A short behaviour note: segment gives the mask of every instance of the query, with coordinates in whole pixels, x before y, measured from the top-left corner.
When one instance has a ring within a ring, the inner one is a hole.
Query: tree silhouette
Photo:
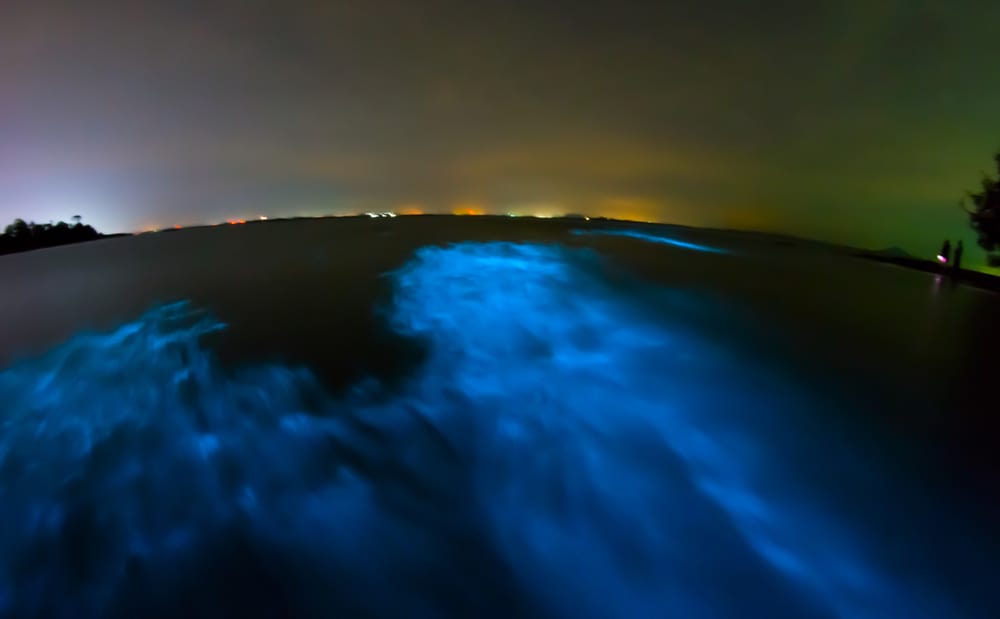
[[[76,223],[72,226],[62,221],[57,223],[37,224],[18,219],[6,227],[0,237],[0,255],[10,253],[99,239],[103,236],[90,225],[81,224],[79,216],[75,216]]]
[[[22,219],[19,218],[14,220],[14,222],[6,227],[4,235],[16,240],[25,240],[31,237],[31,227]]]
[[[978,239],[978,245],[988,252],[988,263],[994,266],[1000,266],[1000,178],[993,178],[984,174],[979,192],[969,192],[968,196],[973,206],[972,211],[964,207],[964,200],[962,205],[969,217],[972,228],[976,231]],[[1000,175],[1000,150],[994,156],[994,162]]]

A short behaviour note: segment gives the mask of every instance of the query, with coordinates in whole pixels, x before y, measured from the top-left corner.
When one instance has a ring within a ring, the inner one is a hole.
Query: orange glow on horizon
[[[481,206],[464,204],[455,207],[451,212],[455,215],[485,215],[485,210]]]
[[[661,209],[658,202],[646,198],[616,197],[599,201],[596,210],[598,216],[614,219],[642,222],[650,222],[659,220],[658,213]]]
[[[422,215],[425,213],[419,205],[405,205],[400,207],[395,211],[400,215]]]

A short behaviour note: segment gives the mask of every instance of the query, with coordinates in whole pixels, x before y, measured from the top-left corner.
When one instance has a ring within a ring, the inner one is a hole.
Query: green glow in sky
[[[500,214],[540,204],[551,210],[775,231],[870,248],[897,246],[919,255],[930,255],[946,236],[974,245],[956,201],[977,182],[1000,143],[1000,81],[994,79],[1000,51],[1000,4],[992,0],[957,0],[949,3],[884,0],[797,3],[720,0],[705,2],[371,2],[360,3],[227,1],[199,4],[111,0],[93,3],[12,0],[3,4],[0,33],[0,218],[65,219],[78,212],[103,230],[116,231],[267,215],[334,213],[410,208],[448,212],[471,205]]]

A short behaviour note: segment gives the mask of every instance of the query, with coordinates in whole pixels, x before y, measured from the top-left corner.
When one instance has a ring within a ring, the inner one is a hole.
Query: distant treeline
[[[103,236],[91,226],[83,223],[78,215],[73,218],[75,223],[71,224],[61,221],[57,223],[39,224],[18,219],[6,227],[0,238],[0,255],[55,246],[82,242],[99,239]]]

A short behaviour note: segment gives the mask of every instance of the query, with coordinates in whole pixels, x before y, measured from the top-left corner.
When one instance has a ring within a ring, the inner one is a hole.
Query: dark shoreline
[[[62,242],[41,244],[24,247],[12,248],[8,248],[0,247],[0,256],[19,254],[46,249],[57,247],[62,247],[72,245],[76,245],[113,238],[133,236],[131,233],[113,233],[111,234],[101,234],[95,237]]]
[[[852,255],[866,259],[948,277],[957,283],[965,284],[996,293],[1000,293],[1000,277],[978,271],[962,269],[956,271],[949,267],[945,267],[933,261],[907,257],[899,257],[880,255],[876,253],[860,252]]]

